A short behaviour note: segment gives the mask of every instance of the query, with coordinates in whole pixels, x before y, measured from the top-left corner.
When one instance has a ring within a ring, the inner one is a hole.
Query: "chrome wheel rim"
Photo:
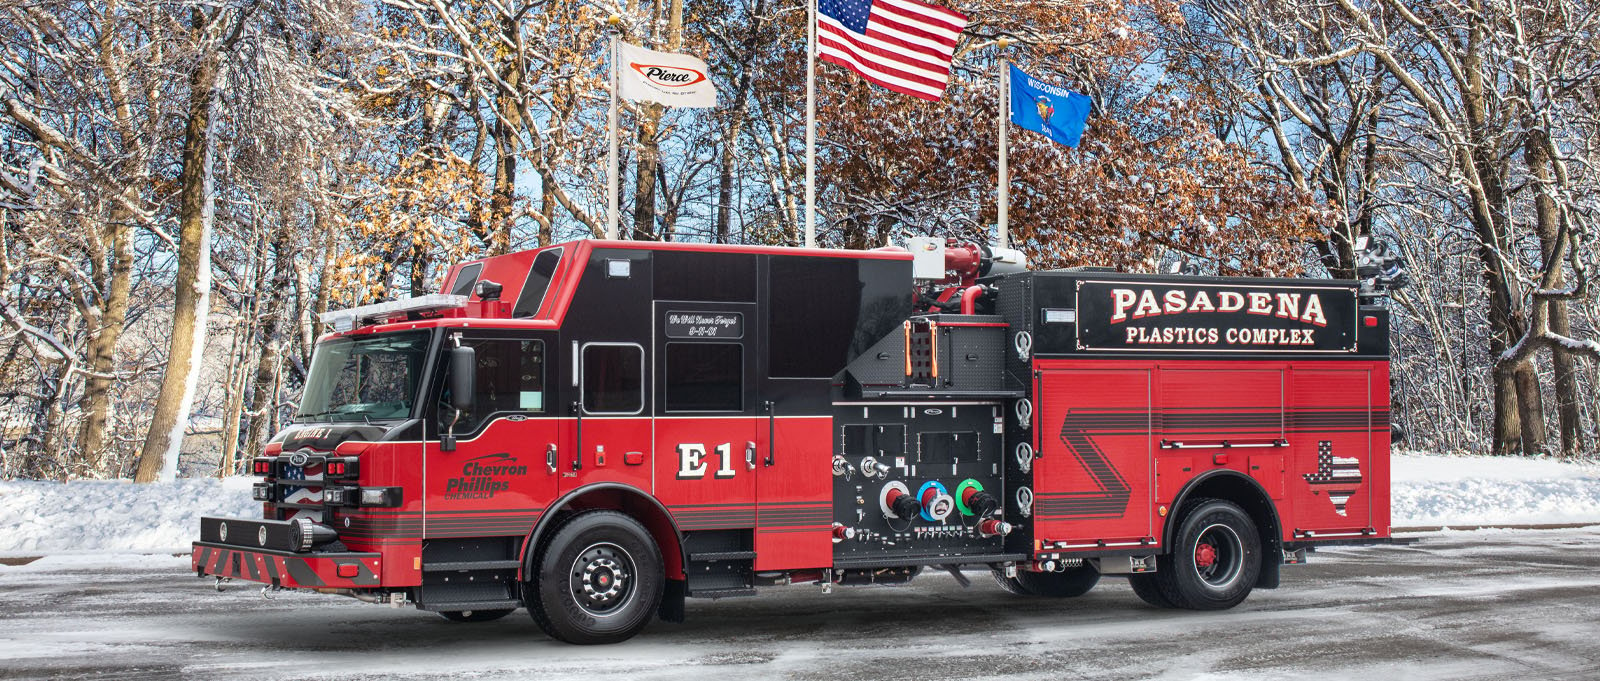
[[[1198,534],[1192,559],[1192,566],[1197,577],[1204,583],[1213,588],[1226,588],[1238,580],[1242,572],[1244,558],[1242,541],[1233,528],[1223,524],[1211,524]]]
[[[594,617],[605,617],[613,615],[625,608],[634,596],[636,568],[631,555],[620,546],[607,542],[592,544],[580,552],[573,562],[569,571],[569,590],[577,605],[586,613]]]

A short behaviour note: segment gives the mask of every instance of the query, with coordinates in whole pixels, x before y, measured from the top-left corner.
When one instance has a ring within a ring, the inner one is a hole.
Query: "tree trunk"
[[[635,179],[635,205],[632,239],[651,240],[658,238],[656,230],[659,153],[659,127],[664,108],[657,104],[642,104],[639,109],[636,131],[637,153]],[[682,48],[683,0],[669,0],[666,49],[675,52]]]
[[[245,376],[252,372],[251,361],[257,354],[253,351],[255,330],[259,319],[259,292],[265,289],[264,278],[266,265],[265,250],[262,243],[254,243],[252,249],[261,254],[252,265],[249,290],[258,293],[248,298],[248,303],[241,304],[240,323],[235,324],[229,343],[228,353],[229,363],[225,379],[225,403],[221,444],[222,450],[218,465],[217,476],[226,478],[237,458],[240,429],[244,406]]]
[[[283,336],[285,328],[286,292],[294,276],[296,254],[292,252],[290,241],[292,234],[291,217],[285,215],[271,246],[274,265],[274,272],[260,323],[261,353],[256,369],[249,403],[251,407],[249,426],[245,440],[247,449],[253,458],[260,450],[263,439],[267,436],[266,427],[277,405],[276,386],[284,352]]]
[[[500,91],[495,100],[495,121],[494,133],[496,153],[494,183],[490,207],[490,223],[482,236],[488,255],[500,255],[509,251],[511,232],[515,218],[517,168],[520,149],[519,132],[523,126],[515,97],[510,93]],[[523,63],[514,55],[505,65],[501,78],[514,89],[520,87],[524,76]],[[510,44],[517,44],[519,25],[514,18],[505,18],[502,25],[504,39]]]
[[[177,461],[201,369],[211,285],[210,266],[210,235],[213,218],[212,173],[214,106],[221,58],[214,50],[204,55],[190,75],[190,103],[183,144],[179,188],[180,195],[179,218],[180,238],[172,330],[167,362],[149,431],[141,451],[135,482],[170,481],[176,477]],[[198,33],[204,21],[199,10],[194,10],[194,26]]]
[[[99,324],[88,343],[86,361],[91,373],[86,379],[80,405],[84,418],[80,433],[80,445],[86,471],[93,474],[102,463],[107,434],[113,414],[111,388],[115,384],[116,350],[124,326],[130,298],[133,262],[132,236],[130,227],[119,210],[103,232],[111,247],[110,279],[104,296]]]
[[[109,265],[108,278],[101,292],[101,312],[87,342],[86,361],[89,371],[79,405],[83,416],[79,438],[80,450],[86,472],[93,475],[102,465],[108,430],[113,428],[114,406],[111,391],[116,382],[116,349],[125,324],[132,282],[133,254],[131,221],[136,218],[125,209],[114,209],[102,231],[101,241],[110,249],[109,263],[97,257],[96,269]],[[148,184],[148,142],[141,140],[125,85],[123,66],[126,58],[119,42],[115,39],[120,11],[115,0],[101,3],[102,20],[97,53],[100,67],[104,70],[116,131],[130,152],[120,164],[119,174],[127,178],[131,190],[138,191]]]
[[[736,146],[739,127],[739,121],[735,121],[730,124],[730,130],[724,140],[721,157],[716,221],[715,226],[715,243],[724,244],[730,243],[733,178],[733,167],[736,159],[734,151]]]
[[[636,127],[636,140],[635,201],[631,238],[637,240],[653,240],[655,236],[656,170],[658,163],[659,146],[656,137],[661,112],[658,104],[640,104]]]
[[[1522,445],[1522,454],[1531,456],[1543,453],[1546,436],[1542,399],[1538,376],[1532,362],[1523,362],[1516,367],[1514,377],[1517,393],[1517,404],[1519,423],[1519,433]]]
[[[1542,269],[1553,274],[1554,288],[1564,286],[1563,263],[1556,253],[1562,235],[1559,225],[1559,212],[1554,198],[1549,192],[1556,181],[1546,146],[1546,132],[1531,120],[1523,155],[1535,185],[1535,229],[1540,241]],[[1559,347],[1551,348],[1557,414],[1561,438],[1561,455],[1576,456],[1582,446],[1583,432],[1578,393],[1577,369],[1573,356]],[[1567,302],[1563,300],[1546,302],[1550,331],[1565,336],[1571,335]]]
[[[1461,85],[1462,110],[1467,122],[1466,137],[1471,149],[1463,154],[1464,166],[1474,172],[1476,181],[1468,183],[1469,202],[1472,206],[1471,215],[1478,242],[1478,253],[1489,298],[1490,356],[1497,359],[1523,335],[1526,326],[1516,315],[1518,297],[1513,289],[1518,284],[1501,259],[1512,257],[1503,178],[1505,166],[1489,139],[1497,133],[1490,120],[1490,103],[1479,50],[1483,41],[1485,29],[1482,16],[1472,19],[1461,56],[1464,81]],[[1524,369],[1519,365],[1507,367],[1495,366],[1494,381],[1493,453],[1498,454],[1537,451],[1543,447],[1542,440],[1528,441],[1527,437],[1542,434],[1542,428],[1523,423],[1523,417],[1539,411],[1534,405],[1519,405],[1519,393],[1531,398],[1537,395],[1537,375],[1518,376]],[[1534,390],[1519,389],[1519,380],[1525,383],[1531,379]]]

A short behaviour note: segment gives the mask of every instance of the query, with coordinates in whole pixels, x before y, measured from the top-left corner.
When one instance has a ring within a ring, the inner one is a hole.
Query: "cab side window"
[[[499,414],[546,414],[544,343],[538,340],[462,338],[462,345],[471,347],[475,350],[476,368],[474,409],[469,413],[464,412],[454,428],[458,434],[473,431]],[[454,414],[446,406],[440,406],[441,424],[448,424]],[[449,383],[447,374],[440,403],[447,406],[450,402]]]
[[[586,414],[636,414],[642,411],[644,402],[643,381],[643,348],[636,344],[612,343],[592,343],[582,348],[582,408]]]

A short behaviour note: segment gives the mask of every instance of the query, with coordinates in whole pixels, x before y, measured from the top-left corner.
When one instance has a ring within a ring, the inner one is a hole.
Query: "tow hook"
[[[225,584],[233,580],[230,578],[219,576],[215,576],[214,588],[217,592],[221,592],[225,591],[224,583]]]
[[[261,590],[261,596],[266,600],[275,600],[276,594],[280,591],[284,590],[284,588],[276,585],[264,585]]]

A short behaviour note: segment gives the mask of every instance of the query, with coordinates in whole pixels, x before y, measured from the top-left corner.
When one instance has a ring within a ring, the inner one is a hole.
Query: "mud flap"
[[[659,619],[666,622],[677,623],[684,623],[686,616],[686,610],[685,603],[687,590],[685,581],[668,579],[665,582],[661,601],[658,610]]]
[[[1276,548],[1276,542],[1274,542],[1275,548],[1271,551],[1263,551],[1262,566],[1255,587],[1263,589],[1275,589],[1279,587],[1280,579],[1280,571],[1282,563],[1282,550]]]

